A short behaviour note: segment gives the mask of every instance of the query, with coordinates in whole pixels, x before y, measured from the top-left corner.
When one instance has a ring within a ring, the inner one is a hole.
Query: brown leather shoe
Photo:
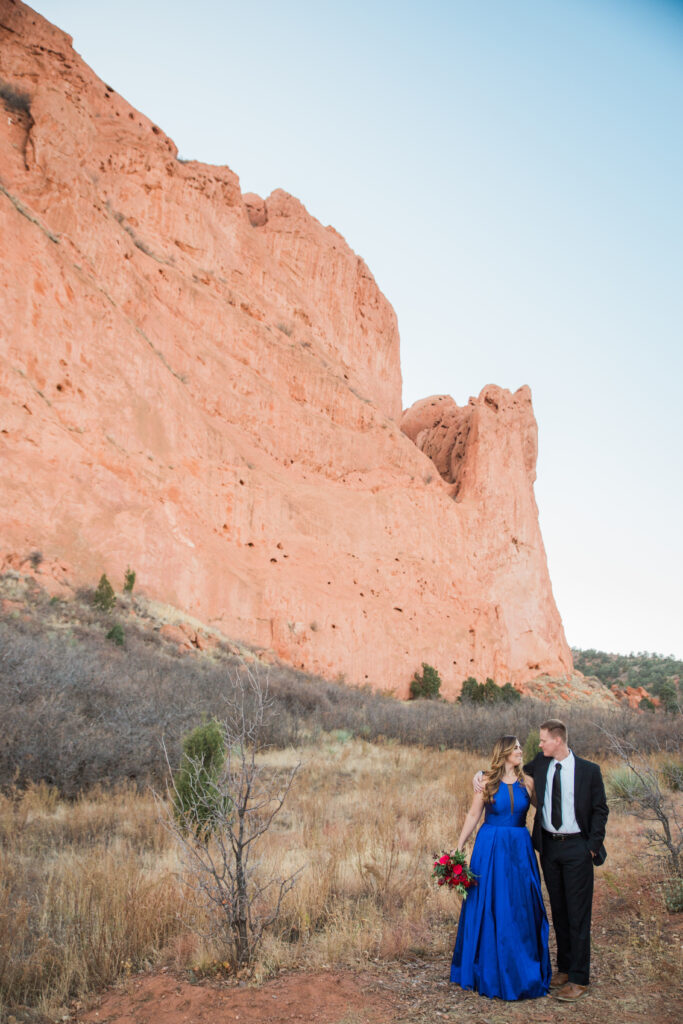
[[[559,988],[567,984],[569,980],[569,975],[565,972],[558,971],[553,974],[550,983],[550,988],[553,989]]]
[[[567,1002],[575,1002],[582,997],[587,994],[589,986],[568,982],[557,992],[557,1000]]]

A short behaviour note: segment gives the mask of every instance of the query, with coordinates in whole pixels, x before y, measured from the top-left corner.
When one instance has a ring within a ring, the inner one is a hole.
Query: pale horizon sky
[[[405,406],[430,394],[449,393],[461,405],[490,382],[512,389],[530,384],[539,428],[537,499],[553,589],[570,645],[626,653],[644,650],[683,657],[683,397],[683,0],[424,0],[420,5],[374,0],[341,5],[310,0],[234,2],[161,0],[101,6],[82,0],[35,0],[34,9],[74,37],[74,47],[98,75],[171,135],[182,157],[227,165],[240,176],[242,191],[266,195],[280,187],[293,194],[324,224],[332,224],[366,262],[399,317]]]

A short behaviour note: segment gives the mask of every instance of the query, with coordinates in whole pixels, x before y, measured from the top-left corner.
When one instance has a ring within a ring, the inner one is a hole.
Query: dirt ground
[[[560,1003],[551,995],[541,999],[511,1003],[484,998],[449,984],[450,957],[375,963],[358,970],[285,973],[259,986],[227,979],[192,980],[187,973],[164,968],[148,974],[131,976],[86,1006],[76,1003],[50,1018],[17,1009],[7,1024],[235,1024],[437,1024],[442,1021],[484,1024],[680,1024],[683,1001],[683,973],[680,966],[683,947],[683,915],[671,915],[657,981],[651,968],[645,971],[638,945],[628,940],[633,952],[624,957],[624,945],[615,947],[610,929],[602,930],[601,921],[608,923],[607,908],[596,907],[592,982],[589,993],[574,1005]]]
[[[214,982],[194,984],[179,976],[161,973],[129,980],[125,985],[104,995],[97,1007],[82,1013],[77,1011],[69,1018],[82,1024],[246,1024],[381,1024],[424,1024],[441,1021],[469,1021],[473,1024],[528,1024],[573,1021],[582,1024],[626,1024],[643,1021],[652,1024],[680,1024],[680,1004],[667,984],[668,995],[659,986],[637,984],[634,978],[614,978],[597,967],[590,993],[575,1005],[562,1004],[551,996],[537,1000],[512,1003],[486,999],[449,985],[447,962],[417,961],[356,972],[297,973],[271,980],[260,987],[221,987]]]
[[[683,999],[681,956],[683,937],[683,915],[670,915],[655,966],[651,937],[640,945],[632,930],[619,936],[620,926],[615,918],[613,902],[595,894],[592,982],[589,993],[574,1005],[559,1003],[553,996],[515,1003],[487,999],[449,984],[450,957],[373,964],[362,969],[311,973],[295,972],[282,975],[258,987],[232,981],[205,980],[193,982],[184,974],[165,969],[152,974],[131,977],[104,995],[89,1009],[74,1007],[61,1018],[79,1024],[288,1024],[293,1021],[303,1024],[434,1024],[440,1021],[464,1021],[473,1024],[610,1024],[680,1024]],[[646,949],[651,963],[642,963]]]

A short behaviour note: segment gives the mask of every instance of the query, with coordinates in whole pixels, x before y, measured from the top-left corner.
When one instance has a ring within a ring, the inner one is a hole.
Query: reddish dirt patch
[[[96,1009],[75,1014],[70,1020],[85,1024],[262,1024],[384,1024],[467,1024],[596,1024],[676,1024],[681,1019],[678,1012],[680,989],[673,977],[664,985],[638,983],[634,975],[613,977],[608,961],[599,967],[589,994],[574,1007],[558,1002],[553,996],[515,1003],[485,999],[472,992],[464,992],[449,983],[449,957],[390,965],[377,964],[371,971],[292,974],[267,982],[259,988],[222,986],[215,981],[192,984],[180,976],[157,974],[129,980],[116,990],[105,994]]]
[[[105,994],[97,1008],[76,1016],[76,1020],[85,1024],[209,1024],[289,1024],[293,1021],[314,1024],[381,1024],[392,1017],[391,1006],[396,998],[377,991],[366,974],[349,972],[330,973],[292,974],[268,982],[260,987],[220,987],[215,983],[193,984],[169,974],[159,974],[131,980],[121,988]]]

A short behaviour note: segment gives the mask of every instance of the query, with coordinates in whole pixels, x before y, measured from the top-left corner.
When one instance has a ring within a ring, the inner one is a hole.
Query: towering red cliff
[[[93,74],[74,51],[71,39],[19,2],[0,0],[0,452],[0,564],[14,564],[34,548],[61,564],[74,583],[93,583],[104,570],[115,582],[131,564],[145,590],[240,639],[267,646],[297,666],[405,695],[413,672],[423,660],[437,666],[452,697],[466,675],[520,683],[540,673],[569,674],[572,660],[553,600],[533,495],[536,433],[529,392],[487,388],[463,410],[447,399],[429,399],[406,412],[401,430],[399,340],[395,314],[366,267],[336,231],[315,221],[297,200],[278,190],[265,200],[241,193],[237,176],[227,168],[179,161],[173,141]]]

